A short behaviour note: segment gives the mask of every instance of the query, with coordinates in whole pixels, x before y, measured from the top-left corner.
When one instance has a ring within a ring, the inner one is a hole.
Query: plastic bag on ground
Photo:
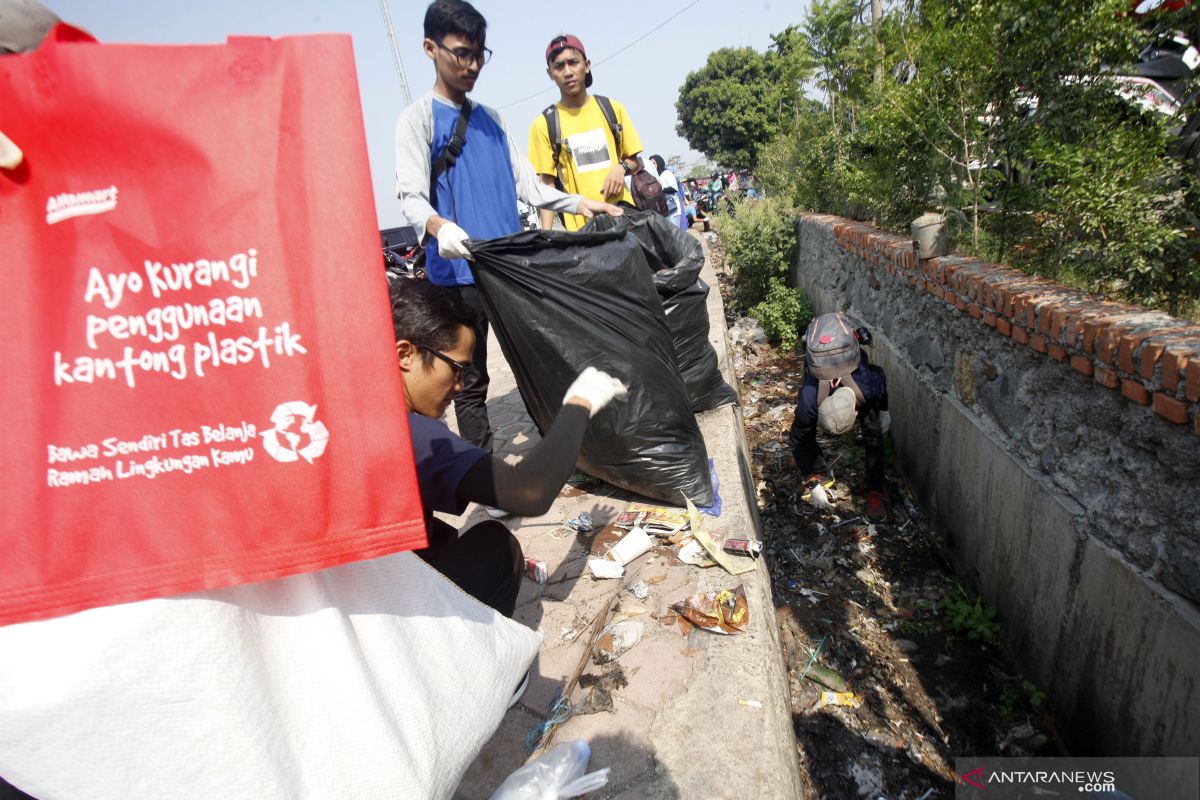
[[[578,463],[581,470],[627,490],[676,505],[686,498],[702,506],[712,503],[712,490],[706,450],[676,361],[670,333],[643,249],[623,228],[604,232],[536,231],[470,244],[475,277],[491,322],[530,415],[541,432],[550,427],[569,385],[586,366],[594,366],[624,381],[629,395],[599,412],[587,427]]]
[[[557,746],[534,761],[514,771],[492,795],[490,800],[556,800],[560,798],[572,798],[607,785],[610,767],[584,775],[590,755],[590,749],[586,741],[578,740],[574,742]]]
[[[709,323],[707,299],[710,288],[699,276],[704,263],[703,249],[699,241],[656,214],[627,211],[623,217],[595,216],[582,231],[624,229],[641,245],[650,269],[654,270],[654,282],[670,329],[677,362],[687,390],[692,411],[699,412],[737,401],[737,394],[723,379],[720,373],[716,354],[709,340]]]

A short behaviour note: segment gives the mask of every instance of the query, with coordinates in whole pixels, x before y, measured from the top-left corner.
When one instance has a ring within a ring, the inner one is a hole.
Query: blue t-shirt
[[[486,451],[463,440],[452,432],[440,421],[410,411],[408,420],[421,500],[424,508],[426,527],[429,531],[434,511],[461,514],[468,504],[459,500],[456,495],[457,487],[467,472],[483,457],[489,457]]]
[[[438,178],[436,211],[438,215],[455,222],[473,239],[485,240],[513,234],[521,230],[507,134],[489,113],[480,107],[474,106],[469,120],[464,147],[455,164]],[[426,251],[426,269],[430,282],[443,286],[469,285],[475,283],[466,259],[447,259],[439,256],[436,237],[430,237]],[[430,154],[434,165],[451,140],[460,115],[458,108],[442,102],[432,102],[433,133]]]

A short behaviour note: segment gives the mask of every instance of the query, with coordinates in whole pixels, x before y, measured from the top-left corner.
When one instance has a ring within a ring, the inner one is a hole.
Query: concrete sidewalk
[[[797,798],[801,789],[785,674],[767,569],[761,560],[756,570],[734,577],[720,567],[703,569],[679,563],[673,547],[663,545],[627,565],[626,574],[654,581],[644,601],[622,592],[621,604],[644,606],[642,641],[603,669],[589,658],[584,675],[622,674],[625,683],[612,691],[612,711],[571,716],[555,733],[553,745],[583,739],[592,747],[589,771],[611,767],[610,783],[589,798]],[[621,581],[593,579],[585,564],[592,548],[603,555],[612,538],[565,531],[565,522],[585,510],[592,515],[597,532],[639,497],[602,483],[589,493],[559,497],[546,516],[505,520],[528,555],[546,562],[551,577],[544,587],[525,580],[514,617],[544,634],[544,643],[532,669],[529,688],[463,778],[456,797],[465,800],[485,800],[511,772],[530,759],[525,737],[546,717],[556,693],[572,677],[588,645],[591,621],[620,588]],[[724,507],[719,517],[705,517],[705,530],[738,538],[761,538],[740,409],[731,405],[697,415],[710,458],[714,459]],[[488,405],[498,454],[514,460],[537,443],[538,435],[523,406],[511,371],[493,338],[488,361],[492,379]],[[732,587],[743,583],[751,616],[744,633],[726,636],[698,630],[686,636],[679,625],[659,622],[671,604],[698,592]],[[709,297],[710,335],[727,382],[737,386],[728,364],[723,308],[710,262],[702,275],[712,288]],[[469,525],[486,518],[482,509],[474,506],[456,522]],[[587,690],[577,686],[570,698],[578,708]]]

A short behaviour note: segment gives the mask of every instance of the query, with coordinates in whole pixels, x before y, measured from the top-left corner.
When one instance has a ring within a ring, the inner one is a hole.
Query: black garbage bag
[[[709,320],[707,306],[709,287],[699,276],[704,260],[702,245],[664,217],[653,213],[628,211],[621,217],[595,216],[582,231],[627,230],[642,248],[649,267],[654,271],[654,282],[666,315],[678,364],[687,389],[691,408],[695,413],[738,401],[736,391],[724,381],[720,373],[716,354],[709,340]]]
[[[641,246],[622,229],[603,232],[528,232],[469,244],[474,257],[473,272],[491,322],[533,421],[543,433],[551,424],[572,381],[589,365],[620,378],[629,388],[628,397],[605,408],[592,419],[585,435],[578,464],[584,471],[629,491],[673,504],[682,504],[684,496],[700,506],[711,505],[713,498],[706,450],[677,366],[670,332]]]

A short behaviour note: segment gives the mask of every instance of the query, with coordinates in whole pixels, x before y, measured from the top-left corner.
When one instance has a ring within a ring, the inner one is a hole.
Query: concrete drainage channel
[[[731,320],[730,345],[741,391],[743,417],[783,656],[788,674],[788,696],[805,796],[831,798],[871,797],[953,797],[955,756],[975,753],[1051,756],[1064,754],[1041,691],[1004,658],[997,646],[999,627],[991,611],[956,576],[945,549],[914,504],[901,477],[889,472],[889,519],[875,526],[866,521],[862,491],[863,453],[857,434],[822,440],[826,462],[833,465],[832,510],[821,512],[806,501],[786,442],[804,359],[777,350],[752,334],[752,320]],[[731,294],[732,280],[722,279],[723,288]]]
[[[801,218],[795,279],[819,312],[844,309],[876,332],[875,359],[888,373],[897,465],[965,583],[998,611],[1000,645],[1054,711],[1064,743],[1075,755],[1182,756],[1200,752],[1200,692],[1196,691],[1200,646],[1200,437],[1200,338],[1194,326],[1158,313],[1118,305],[962,255],[915,261],[908,239],[835,217],[807,214]]]

